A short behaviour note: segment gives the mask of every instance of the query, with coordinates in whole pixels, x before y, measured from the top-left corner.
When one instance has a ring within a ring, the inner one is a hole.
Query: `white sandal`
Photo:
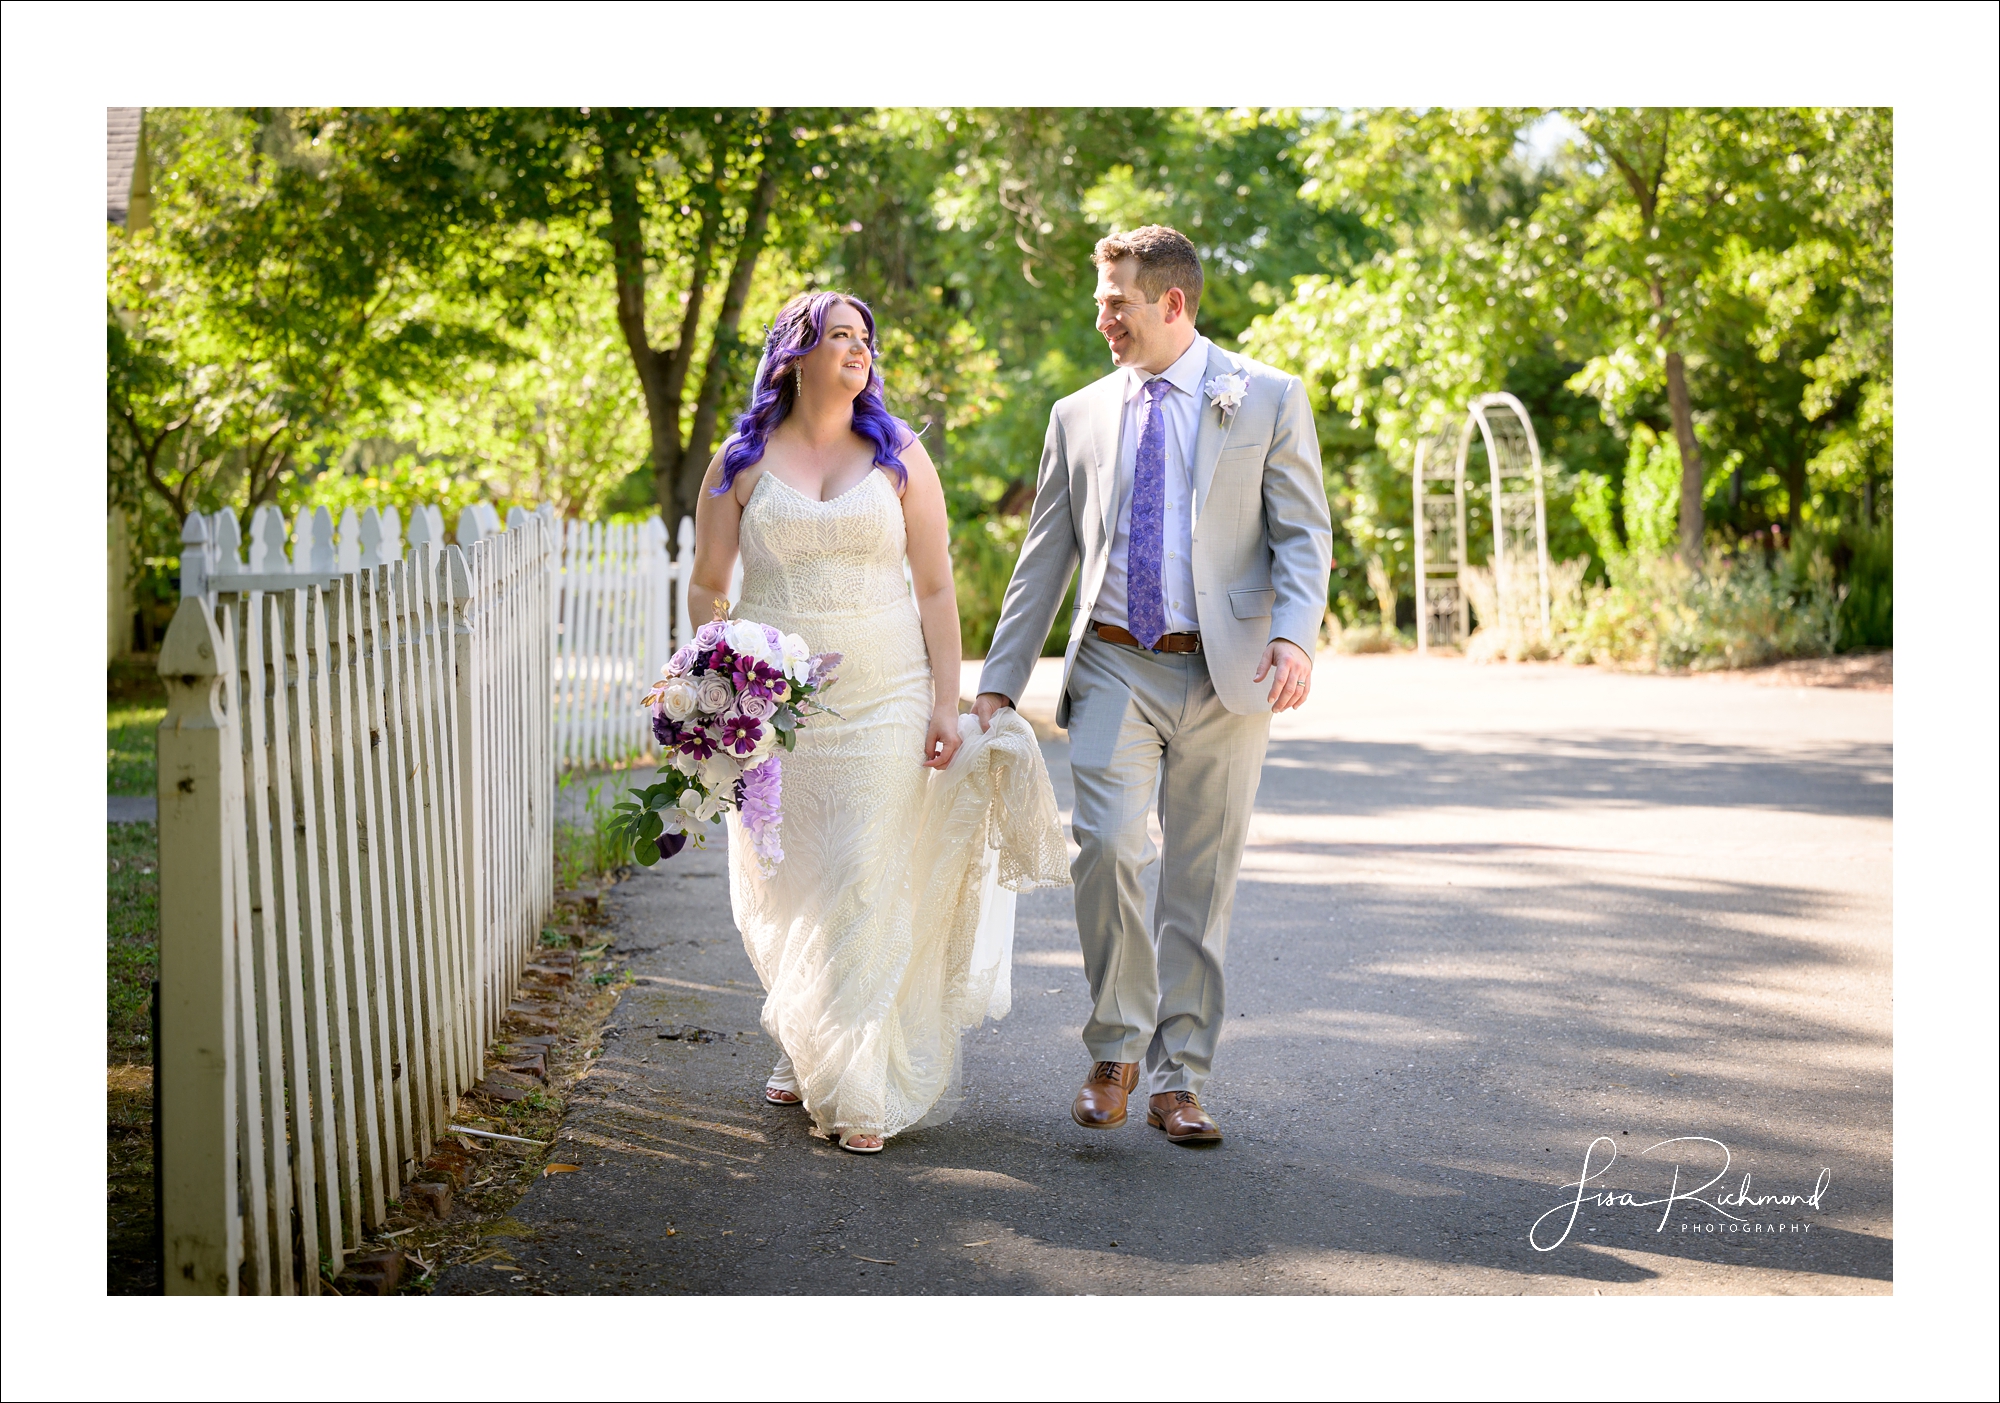
[[[784,1107],[803,1106],[802,1096],[793,1065],[788,1056],[781,1053],[773,1072],[764,1089],[764,1098],[768,1104]]]
[[[871,1132],[863,1130],[841,1132],[837,1138],[837,1143],[841,1149],[858,1154],[873,1154],[882,1152],[886,1144],[886,1138],[879,1132]],[[873,1137],[878,1142],[870,1146],[853,1143],[855,1137]]]

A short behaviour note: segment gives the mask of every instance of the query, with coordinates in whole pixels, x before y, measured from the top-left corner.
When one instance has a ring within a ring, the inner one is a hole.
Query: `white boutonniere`
[[[1204,385],[1204,392],[1220,412],[1223,424],[1227,425],[1235,412],[1247,396],[1249,386],[1248,377],[1239,371],[1211,378]]]

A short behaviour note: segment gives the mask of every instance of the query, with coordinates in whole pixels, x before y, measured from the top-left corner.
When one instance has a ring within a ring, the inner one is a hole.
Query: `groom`
[[[1082,1033],[1094,1065],[1071,1110],[1079,1126],[1121,1127],[1143,1066],[1149,1121],[1177,1144],[1217,1143],[1222,1132],[1199,1103],[1224,1017],[1223,961],[1236,882],[1272,715],[1305,702],[1329,581],[1331,528],[1311,407],[1299,379],[1216,347],[1194,329],[1204,278],[1193,243],[1172,228],[1149,226],[1096,244],[1098,326],[1118,370],[1054,405],[1030,523],[983,672],[975,708],[983,724],[1021,695],[1079,562],[1081,573],[1056,721],[1068,728],[1074,784],[1075,905],[1094,1009]],[[1141,872],[1156,859],[1146,819],[1157,783],[1164,856],[1151,932],[1145,922]]]

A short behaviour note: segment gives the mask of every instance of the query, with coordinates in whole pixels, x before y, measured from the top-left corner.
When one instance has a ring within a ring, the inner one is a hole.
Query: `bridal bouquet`
[[[814,715],[833,712],[817,699],[833,681],[840,653],[811,654],[803,638],[752,621],[717,618],[698,629],[693,641],[676,652],[641,703],[651,712],[653,732],[667,756],[659,781],[615,807],[611,828],[642,866],[674,855],[690,842],[702,847],[708,829],[727,811],[737,810],[761,868],[767,873],[784,857],[779,843],[782,753],[795,747],[797,729]]]

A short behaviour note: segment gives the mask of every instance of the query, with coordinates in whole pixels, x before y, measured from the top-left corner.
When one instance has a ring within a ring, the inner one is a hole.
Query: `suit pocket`
[[[1234,616],[1240,619],[1251,619],[1270,616],[1275,608],[1275,588],[1238,589],[1229,592],[1230,605]]]

